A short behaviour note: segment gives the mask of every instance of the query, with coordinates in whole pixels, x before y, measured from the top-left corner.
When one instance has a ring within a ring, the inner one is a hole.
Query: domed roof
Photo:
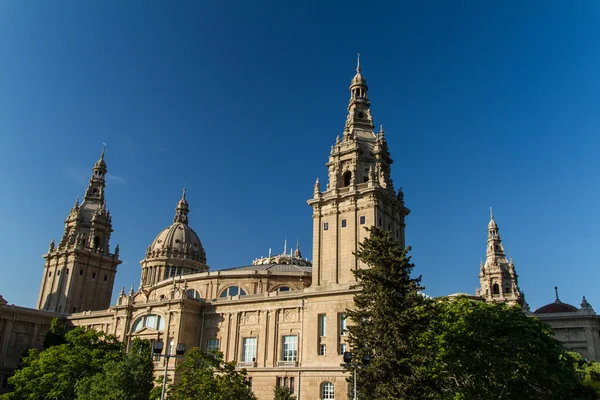
[[[161,231],[156,237],[148,249],[146,258],[167,257],[171,258],[186,259],[197,261],[206,264],[206,255],[201,242],[198,236],[195,232],[188,224],[188,216],[189,210],[186,198],[186,190],[184,189],[181,200],[178,203],[173,224]]]
[[[351,83],[351,87],[355,86],[356,85],[361,85],[366,86],[366,81],[364,77],[363,77],[361,73],[360,60],[360,54],[359,54],[357,59],[357,63],[356,74],[352,80]]]
[[[558,301],[546,305],[534,311],[534,314],[559,313],[574,312],[580,311],[576,307],[569,304]]]
[[[106,170],[107,166],[105,160],[104,162],[104,158],[105,148],[103,147],[100,159],[95,163],[94,168],[95,169],[102,169]]]
[[[488,229],[496,229],[498,228],[496,223],[494,219],[493,220],[493,216],[488,225]]]
[[[579,311],[579,309],[569,304],[561,302],[559,298],[558,291],[558,287],[554,286],[556,298],[555,302],[546,305],[534,311],[534,314],[563,313],[568,312],[575,312]]]
[[[199,238],[193,229],[186,224],[180,222],[176,222],[159,233],[150,246],[151,251],[169,250],[170,252],[177,251],[182,254],[188,253],[190,257],[195,260],[204,262],[206,261],[203,247]]]

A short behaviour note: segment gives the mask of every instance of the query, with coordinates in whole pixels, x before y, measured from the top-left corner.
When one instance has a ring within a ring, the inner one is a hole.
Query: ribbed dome
[[[187,258],[205,263],[206,259],[205,252],[198,236],[193,229],[184,223],[176,222],[159,233],[152,243],[149,250],[156,254],[164,252],[174,256],[178,254],[180,258]]]
[[[498,227],[494,219],[492,218],[489,223],[488,225],[488,229],[497,229]]]
[[[366,80],[359,71],[354,77],[351,82],[351,87],[357,85],[365,85],[366,87]]]

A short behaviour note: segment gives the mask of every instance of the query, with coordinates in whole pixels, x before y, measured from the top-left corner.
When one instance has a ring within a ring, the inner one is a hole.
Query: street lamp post
[[[343,357],[344,363],[349,366],[353,367],[353,378],[354,382],[353,389],[353,400],[357,400],[357,368],[363,368],[369,365],[370,361],[370,355],[364,355],[362,359],[362,364],[356,363],[352,363],[353,355],[351,352],[344,352]]]
[[[180,357],[184,355],[186,348],[185,344],[179,343],[176,348],[175,354],[170,354],[168,349],[168,353],[164,355],[161,354],[164,346],[162,341],[158,341],[154,342],[153,351],[155,356],[165,358],[165,367],[163,379],[161,396],[161,400],[165,399],[166,386],[168,369],[169,359],[174,358]]]

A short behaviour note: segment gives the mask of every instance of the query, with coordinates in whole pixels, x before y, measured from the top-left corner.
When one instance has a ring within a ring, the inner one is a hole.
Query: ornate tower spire
[[[348,115],[344,131],[344,136],[356,134],[355,129],[360,129],[369,131],[373,131],[374,128],[373,121],[370,111],[370,103],[368,95],[368,87],[366,81],[361,72],[360,59],[360,53],[357,56],[357,62],[356,73],[352,80],[349,88],[351,95],[348,106]]]
[[[488,234],[486,256],[486,262],[480,266],[480,289],[477,290],[477,294],[483,297],[490,302],[507,302],[511,304],[522,304],[523,300],[518,284],[518,278],[512,258],[508,261],[507,259],[499,233],[499,228],[493,217],[492,209],[490,207],[490,220],[488,224]]]
[[[182,198],[178,203],[176,209],[176,213],[174,219],[174,223],[182,223],[186,225],[188,224],[189,205],[186,199],[186,188],[184,188],[182,194]]]
[[[103,147],[100,158],[94,165],[92,170],[92,174],[84,197],[84,201],[97,201],[104,202],[105,177],[107,170],[106,162],[104,161],[105,147]]]
[[[329,155],[327,164],[329,177],[325,190],[321,192],[321,186],[318,180],[313,187],[313,198],[307,202],[313,209],[313,285],[321,286],[334,285],[353,285],[356,281],[352,271],[363,267],[354,254],[367,233],[364,228],[374,226],[388,230],[401,248],[405,245],[404,231],[405,225],[405,217],[411,212],[405,206],[402,193],[394,190],[389,168],[393,162],[389,153],[383,129],[375,133],[371,114],[367,83],[363,75],[359,56],[357,60],[356,73],[352,79],[349,89],[351,94],[348,106],[348,113],[342,137],[337,137]]]
[[[109,308],[117,266],[121,263],[117,252],[110,254],[110,239],[112,231],[112,220],[105,201],[104,192],[107,167],[104,160],[105,150],[103,147],[99,160],[94,164],[91,177],[83,200],[80,204],[78,197],[66,220],[63,236],[57,246],[51,246],[44,258],[46,259],[37,308],[62,313],[70,313]]]

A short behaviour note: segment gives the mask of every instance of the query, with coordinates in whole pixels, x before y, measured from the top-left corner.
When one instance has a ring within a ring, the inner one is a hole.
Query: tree
[[[276,386],[274,389],[274,400],[296,400],[296,396],[292,395],[289,388],[288,388],[284,386]]]
[[[552,336],[551,328],[538,319],[526,316],[519,307],[510,307],[504,304],[491,304],[460,297],[455,299],[443,299],[429,300],[419,308],[427,325],[421,330],[416,332],[412,339],[416,346],[415,352],[425,361],[412,373],[421,390],[420,398],[445,400],[508,399],[554,399],[559,400],[596,398],[595,394],[583,386],[580,377],[573,366],[574,360]]]
[[[31,349],[28,354],[22,361],[22,365],[8,381],[15,391],[3,395],[2,400],[72,400],[80,398],[85,399],[116,399],[120,398],[135,399],[147,399],[148,392],[145,397],[138,392],[145,390],[149,391],[152,386],[151,361],[148,376],[148,365],[149,355],[140,354],[149,351],[149,343],[135,342],[132,348],[140,351],[140,353],[126,355],[122,344],[116,338],[94,330],[78,327],[64,334],[61,340],[59,323],[53,333],[53,343],[65,343],[53,345],[42,351]],[[127,393],[122,397],[116,397],[101,390],[104,385],[118,393]],[[147,377],[150,386],[143,383]],[[89,395],[85,391],[92,391]]]
[[[241,400],[255,400],[256,398],[252,392],[246,370],[236,371],[234,362],[224,362],[222,353],[215,351],[205,352],[199,348],[192,348],[188,353],[183,363],[179,365],[177,369],[180,374],[180,381],[169,388],[169,400],[228,400],[232,399]]]
[[[153,388],[153,364],[151,356],[152,352],[149,341],[136,338],[131,344],[130,352],[123,355],[122,359],[108,362],[104,365],[102,371],[83,379],[76,385],[77,400],[115,400],[119,399],[138,400],[148,400],[150,392]]]
[[[359,398],[393,399],[420,398],[413,380],[413,370],[422,361],[415,352],[410,338],[421,322],[422,316],[416,308],[424,303],[424,297],[419,293],[422,289],[420,277],[412,278],[411,273],[414,267],[406,253],[411,249],[401,249],[388,232],[374,227],[367,230],[371,234],[360,245],[357,257],[370,268],[354,270],[358,283],[355,287],[361,290],[354,297],[355,309],[346,311],[351,323],[348,328],[348,341],[355,360],[362,360],[363,356],[368,355],[372,358],[369,367],[359,370],[357,381]]]
[[[589,361],[585,359],[582,355],[573,352],[569,352],[569,354],[573,360],[575,369],[580,376],[585,386],[586,386],[595,391],[596,395],[600,398],[600,363],[593,361]]]

